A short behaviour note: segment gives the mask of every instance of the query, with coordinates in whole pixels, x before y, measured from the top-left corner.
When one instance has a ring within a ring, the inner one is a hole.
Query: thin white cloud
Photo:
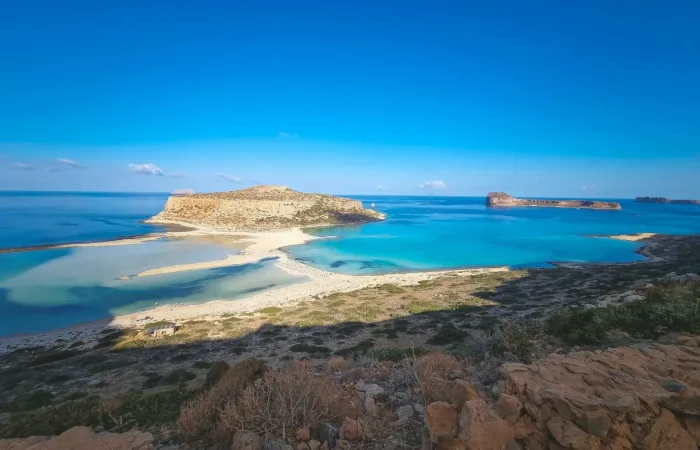
[[[171,192],[171,195],[184,195],[193,194],[196,192],[192,189],[178,189]]]
[[[583,190],[592,190],[596,188],[596,186],[594,185],[584,185],[580,188]]]
[[[153,163],[137,164],[129,163],[128,167],[132,172],[142,174],[160,176],[164,176],[165,172],[154,164]]]
[[[284,139],[297,138],[299,137],[297,133],[291,133],[283,132],[279,132],[278,137]]]
[[[73,160],[62,158],[57,159],[58,163],[68,167],[82,169],[86,167],[82,165]]]
[[[237,176],[226,174],[220,172],[216,174],[218,178],[226,181],[238,183],[243,181],[243,179]]]
[[[189,176],[189,174],[182,172],[175,172],[168,174],[169,177],[177,179],[188,178]]]
[[[444,181],[438,180],[434,181],[428,181],[420,184],[419,187],[426,189],[443,189],[447,187]]]
[[[14,170],[25,171],[33,171],[37,169],[34,166],[27,164],[19,162],[14,162],[16,163],[11,164],[10,168]]]
[[[383,185],[379,184],[375,187],[380,190],[384,190],[386,188]]]

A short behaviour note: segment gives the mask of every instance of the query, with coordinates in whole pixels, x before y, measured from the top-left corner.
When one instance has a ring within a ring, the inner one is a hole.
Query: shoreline
[[[244,298],[235,300],[218,299],[196,304],[186,305],[179,303],[154,307],[139,311],[72,325],[64,328],[42,332],[19,334],[0,338],[0,354],[13,349],[40,344],[47,345],[60,339],[77,339],[76,334],[84,338],[88,335],[94,335],[106,328],[125,329],[138,327],[153,321],[169,321],[176,322],[194,319],[216,319],[225,314],[250,312],[268,307],[290,306],[312,297],[325,297],[337,292],[347,292],[383,284],[394,284],[400,286],[415,285],[422,281],[447,276],[471,276],[479,274],[514,270],[507,266],[422,270],[374,275],[346,275],[319,269],[290,258],[284,247],[325,238],[310,235],[298,228],[280,232],[259,233],[214,231],[199,229],[187,232],[169,232],[157,238],[188,235],[192,236],[213,234],[242,236],[241,242],[251,242],[239,255],[231,255],[222,260],[170,266],[142,272],[135,276],[146,276],[183,271],[250,263],[267,258],[276,258],[274,266],[292,275],[308,277],[306,281],[287,286],[266,290]],[[583,268],[591,266],[612,266],[647,263],[666,259],[649,254],[649,248],[656,245],[652,242],[648,242],[635,252],[644,256],[645,260],[626,263],[582,263],[550,262],[555,268]],[[651,240],[659,235],[652,233],[638,233],[629,235],[613,235],[608,238],[632,241]],[[130,239],[133,244],[143,242],[142,237]],[[95,246],[102,243],[87,243],[84,245]]]
[[[162,224],[167,230],[161,231],[156,231],[131,235],[117,236],[116,237],[102,240],[87,240],[70,242],[53,244],[42,244],[16,247],[0,248],[0,254],[48,250],[66,248],[105,246],[130,245],[157,240],[167,237],[184,236],[200,231],[193,227],[182,224]],[[169,225],[173,229],[167,229]]]

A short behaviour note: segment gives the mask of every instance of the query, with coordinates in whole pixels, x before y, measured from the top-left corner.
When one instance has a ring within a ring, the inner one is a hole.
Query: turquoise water
[[[336,227],[314,230],[314,234],[321,236],[337,236],[337,239],[320,240],[287,249],[294,258],[319,268],[350,274],[382,273],[411,270],[508,265],[512,267],[547,267],[549,262],[569,261],[578,262],[627,262],[643,259],[635,252],[642,244],[609,239],[596,239],[585,236],[649,232],[687,234],[700,232],[700,207],[692,205],[660,205],[636,203],[631,200],[618,200],[624,208],[620,211],[527,207],[494,209],[484,207],[484,198],[426,197],[383,197],[358,197],[366,206],[375,203],[377,210],[387,213],[387,221],[359,226]]]
[[[0,337],[23,333],[44,331],[73,325],[77,323],[137,312],[156,306],[175,303],[195,304],[218,299],[234,300],[261,291],[293,284],[305,279],[287,274],[275,267],[272,260],[245,265],[118,280],[117,277],[140,271],[168,265],[219,259],[232,251],[228,248],[204,243],[184,241],[161,241],[125,246],[60,249],[4,254],[0,254]]]
[[[546,208],[487,209],[482,198],[381,196],[377,197],[354,197],[389,215],[386,221],[358,226],[324,228],[312,230],[315,235],[336,237],[287,248],[294,258],[323,269],[350,274],[363,274],[475,266],[545,267],[551,261],[624,262],[642,259],[636,252],[640,244],[585,236],[642,232],[687,234],[700,232],[700,207],[692,205],[653,205],[621,200],[623,211],[604,211]],[[238,250],[234,247],[206,241],[186,239],[157,241],[125,246],[71,248],[0,254],[0,336],[59,328],[86,321],[126,314],[169,303],[198,303],[215,299],[237,299],[262,290],[297,283],[304,278],[291,276],[276,268],[272,261],[235,267],[195,271],[123,280],[115,278],[145,270],[177,264],[219,259]],[[161,211],[167,198],[166,194],[32,193],[0,192],[0,248],[107,239],[162,230],[139,222]]]
[[[13,253],[0,253],[0,337],[23,333],[47,331],[80,323],[140,311],[159,305],[176,303],[193,304],[219,299],[236,300],[264,290],[288,285],[302,281],[304,277],[291,276],[275,267],[272,261],[215,269],[192,271],[120,280],[116,278],[171,265],[217,260],[238,252],[240,246],[192,238],[151,241],[135,245],[65,248]],[[160,211],[167,199],[167,194],[51,193],[0,192],[0,248],[110,239],[123,236],[159,231],[163,228],[139,222]]]

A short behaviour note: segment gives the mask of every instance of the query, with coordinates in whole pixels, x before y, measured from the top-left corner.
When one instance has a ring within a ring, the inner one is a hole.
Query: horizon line
[[[78,194],[147,194],[172,195],[192,195],[190,194],[175,194],[165,191],[98,191],[82,190],[78,191],[72,190],[41,190],[19,189],[0,189],[0,193],[27,193]],[[486,198],[487,194],[481,195],[465,195],[445,194],[441,195],[435,194],[425,194],[421,195],[411,194],[364,194],[334,193],[325,195],[344,196],[367,197],[441,197],[468,198]],[[634,200],[637,197],[592,197],[574,196],[578,199]],[[526,196],[531,198],[552,199],[572,199],[571,196],[561,197],[537,196]],[[195,192],[195,194],[200,194],[222,192],[231,192],[235,190],[229,191],[207,191]],[[658,197],[656,196],[636,196],[639,197]],[[308,192],[298,191],[305,193],[317,193],[315,192]]]

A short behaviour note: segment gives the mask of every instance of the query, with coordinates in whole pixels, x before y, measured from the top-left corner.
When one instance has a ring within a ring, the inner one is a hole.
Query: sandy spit
[[[40,345],[50,345],[58,340],[86,340],[108,326],[120,328],[142,327],[149,322],[165,320],[179,322],[196,318],[217,318],[224,314],[238,314],[272,306],[290,306],[315,296],[323,297],[336,292],[346,292],[383,284],[393,284],[401,286],[414,285],[423,280],[429,280],[447,275],[456,276],[471,276],[483,273],[509,271],[507,267],[401,273],[359,276],[346,275],[320,270],[291,259],[280,248],[303,243],[316,238],[297,228],[285,231],[258,233],[246,232],[196,231],[171,233],[178,236],[189,235],[224,234],[237,236],[241,242],[250,243],[240,254],[229,256],[222,260],[164,267],[143,272],[137,276],[144,276],[248,263],[267,258],[277,258],[274,265],[290,274],[305,276],[307,281],[258,293],[246,298],[234,300],[221,299],[194,305],[165,305],[132,314],[117,316],[111,319],[79,324],[63,329],[44,333],[15,336],[0,339],[0,354],[19,348]]]
[[[649,239],[657,235],[657,233],[635,233],[637,234],[619,235],[611,235],[607,237],[614,239],[632,242]]]

